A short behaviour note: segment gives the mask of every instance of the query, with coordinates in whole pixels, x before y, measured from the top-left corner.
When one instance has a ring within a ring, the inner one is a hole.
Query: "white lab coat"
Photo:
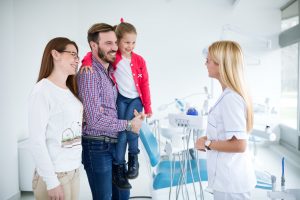
[[[241,153],[228,153],[215,151],[213,150],[207,151],[208,186],[216,191],[228,193],[245,193],[250,191],[255,188],[256,182],[255,174],[249,153],[247,148],[245,152]],[[238,139],[248,139],[248,135],[246,132],[246,106],[242,97],[238,94],[230,89],[226,88],[216,103],[211,109],[208,116],[207,134],[208,140],[216,141],[229,140],[234,136]]]

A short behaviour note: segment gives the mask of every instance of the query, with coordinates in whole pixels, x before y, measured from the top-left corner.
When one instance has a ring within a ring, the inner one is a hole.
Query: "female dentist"
[[[206,64],[208,71],[209,77],[217,79],[221,85],[223,91],[216,103],[211,109],[208,115],[207,135],[199,138],[195,145],[198,150],[207,150],[208,186],[213,189],[214,200],[231,200],[250,199],[251,193],[256,184],[255,174],[247,148],[248,134],[253,126],[253,113],[251,101],[247,91],[243,71],[243,56],[240,45],[235,42],[231,41],[218,41],[209,46]]]

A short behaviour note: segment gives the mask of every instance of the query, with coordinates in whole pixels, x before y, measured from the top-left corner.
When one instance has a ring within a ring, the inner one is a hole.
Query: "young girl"
[[[35,162],[36,168],[32,183],[35,199],[39,200],[50,199],[57,199],[74,200],[79,199],[79,168],[81,164],[81,128],[83,113],[83,107],[77,96],[77,90],[75,78],[79,61],[78,50],[76,43],[66,38],[59,37],[51,40],[45,48],[41,64],[38,80],[32,91],[29,101],[29,137],[31,144],[30,148]]]
[[[146,64],[143,58],[139,55],[133,52],[136,42],[137,33],[135,28],[132,24],[124,22],[121,18],[121,23],[115,27],[115,31],[118,42],[118,49],[115,62],[113,63],[114,71],[113,79],[116,83],[119,92],[117,100],[118,115],[119,119],[124,119],[129,120],[134,117],[133,112],[135,108],[139,112],[141,112],[143,108],[147,117],[151,117],[152,113],[150,95],[148,74]],[[125,189],[130,189],[131,187],[127,178],[132,179],[137,178],[139,169],[138,156],[139,151],[138,144],[138,135],[127,131],[119,132],[118,139],[117,148],[114,166],[113,182],[120,188]],[[82,66],[92,66],[92,55],[89,51],[82,62]],[[127,143],[128,143],[128,170],[126,174],[126,164],[125,155]]]
[[[221,85],[223,91],[217,102],[211,109],[208,116],[207,135],[198,139],[195,145],[198,150],[207,150],[208,185],[214,190],[214,200],[233,199],[250,199],[250,191],[255,188],[256,181],[254,171],[248,151],[247,147],[248,135],[253,126],[253,113],[251,100],[246,89],[243,71],[243,56],[240,46],[236,42],[228,41],[220,41],[214,43],[209,47],[206,64],[208,71],[209,77],[217,79]]]

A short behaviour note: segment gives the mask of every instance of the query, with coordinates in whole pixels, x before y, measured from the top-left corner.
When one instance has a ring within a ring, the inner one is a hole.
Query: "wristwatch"
[[[210,146],[211,142],[210,140],[206,140],[205,142],[205,146],[206,150],[211,150],[209,146]]]
[[[128,120],[127,123],[126,131],[132,131],[132,121],[130,120]]]

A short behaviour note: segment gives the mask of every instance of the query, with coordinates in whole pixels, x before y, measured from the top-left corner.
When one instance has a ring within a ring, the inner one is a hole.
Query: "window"
[[[281,49],[282,62],[281,75],[281,90],[280,113],[280,119],[281,123],[291,128],[298,130],[298,94],[299,88],[298,84],[299,74],[298,70],[299,66],[299,43],[295,43],[291,45],[286,46]],[[295,0],[290,0],[286,5],[281,8],[282,13],[281,14],[282,18],[281,23],[281,30],[284,31],[296,26],[299,26],[299,10],[298,5],[299,1]]]
[[[299,16],[297,16],[287,19],[282,19],[281,28],[282,31],[286,30],[299,24]]]
[[[290,28],[295,26],[299,24],[299,14],[298,1],[291,1],[291,3],[289,3],[285,6],[282,9],[281,7],[282,12],[281,17],[282,21],[281,26],[281,30],[283,31]]]
[[[281,81],[281,89],[280,112],[280,119],[281,123],[290,127],[297,129],[297,115],[298,111],[297,106],[298,96],[298,43],[285,47],[281,49],[282,58]]]

